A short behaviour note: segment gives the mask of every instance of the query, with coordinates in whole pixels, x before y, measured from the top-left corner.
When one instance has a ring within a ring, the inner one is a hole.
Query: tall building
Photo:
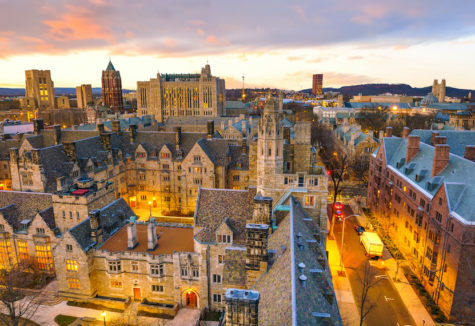
[[[315,74],[313,75],[312,94],[315,95],[322,95],[323,93],[322,89],[323,85],[323,74]]]
[[[102,100],[104,105],[109,107],[115,112],[123,112],[123,107],[122,88],[120,72],[116,71],[111,61],[110,61],[106,69],[107,70],[102,71]]]
[[[433,83],[432,90],[432,94],[437,98],[440,103],[445,102],[446,90],[446,83],[445,79],[442,79],[441,83],[439,84],[437,79],[435,79]]]
[[[25,89],[25,97],[32,99],[36,109],[55,109],[55,95],[54,84],[51,79],[51,75],[50,70],[25,70],[25,78],[26,82]]]
[[[404,256],[409,266],[446,317],[451,321],[463,324],[475,320],[475,311],[473,307],[475,288],[475,275],[472,270],[475,263],[474,237],[475,233],[475,210],[472,203],[475,196],[475,132],[463,131],[449,131],[415,130],[410,133],[407,127],[403,132],[403,137],[392,137],[391,129],[387,129],[380,147],[371,157],[367,199],[369,206],[379,222]]]
[[[83,85],[76,87],[77,103],[77,107],[79,108],[86,109],[88,104],[88,103],[92,102],[92,88],[90,84],[83,84]]]
[[[210,67],[208,64],[202,68],[201,74],[157,74],[157,78],[150,79],[150,81],[139,81],[137,84],[137,111],[139,115],[153,115],[158,122],[164,122],[168,116],[201,116],[214,117],[223,115],[225,103],[225,81],[217,77],[211,75]]]

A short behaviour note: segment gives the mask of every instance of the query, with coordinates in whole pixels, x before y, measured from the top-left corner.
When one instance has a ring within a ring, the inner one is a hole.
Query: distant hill
[[[24,96],[25,94],[25,89],[23,88],[0,88],[0,96]],[[55,88],[55,93],[57,96],[60,95],[75,95],[76,93],[76,89],[74,88],[64,88],[58,87],[60,88]],[[99,87],[94,87],[93,86],[92,91],[94,95],[101,95],[103,90]],[[131,90],[123,89],[123,93],[135,92],[134,91],[136,90]]]
[[[342,94],[351,96],[360,94],[365,95],[378,95],[386,93],[398,94],[402,94],[410,96],[424,96],[432,91],[432,86],[418,88],[405,84],[363,84],[359,85],[345,86],[338,88],[323,88],[324,93],[330,91],[343,93]],[[471,90],[451,87],[446,87],[446,95],[450,97],[466,97]],[[311,89],[306,89],[302,92],[311,92]]]

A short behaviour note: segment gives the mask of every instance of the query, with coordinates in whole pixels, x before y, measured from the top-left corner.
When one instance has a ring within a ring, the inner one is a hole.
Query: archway
[[[185,301],[186,307],[191,308],[196,308],[197,306],[197,296],[195,292],[193,291],[186,291],[185,296]]]

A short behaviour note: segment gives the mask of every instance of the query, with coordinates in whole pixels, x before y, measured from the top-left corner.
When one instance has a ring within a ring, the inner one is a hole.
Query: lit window
[[[304,201],[304,206],[307,207],[314,207],[315,205],[315,196],[305,196]]]
[[[78,271],[78,264],[76,260],[66,260],[66,267],[67,271]]]
[[[17,246],[19,254],[19,260],[22,262],[29,262],[30,257],[29,254],[28,245],[26,241],[19,241],[21,240],[17,241]]]
[[[53,265],[51,253],[51,249],[49,244],[37,244],[35,247],[38,265],[38,266],[40,270],[50,271],[53,269]]]
[[[79,279],[73,278],[69,278],[67,279],[68,283],[68,288],[77,289],[81,288],[80,287],[79,283]]]
[[[111,281],[111,288],[122,288],[122,281],[112,280]]]
[[[224,264],[224,255],[218,255],[218,264]]]

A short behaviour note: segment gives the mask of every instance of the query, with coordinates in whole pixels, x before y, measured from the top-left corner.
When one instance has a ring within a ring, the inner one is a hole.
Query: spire
[[[106,71],[115,71],[115,69],[110,59],[108,66],[107,65]]]

